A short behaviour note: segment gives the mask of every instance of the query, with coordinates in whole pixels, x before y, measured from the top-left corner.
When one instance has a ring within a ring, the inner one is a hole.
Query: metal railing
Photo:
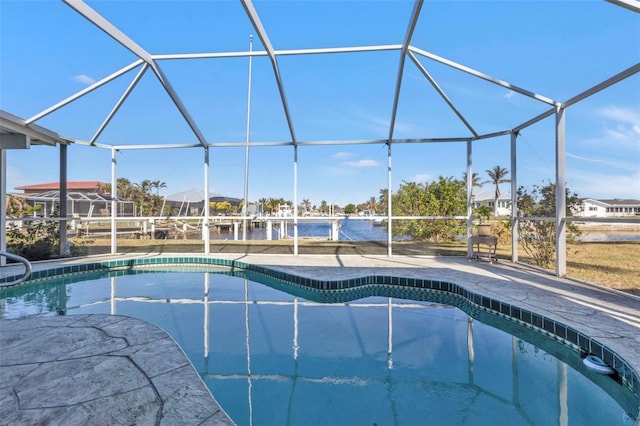
[[[26,258],[4,251],[0,251],[0,257],[3,256],[11,260],[22,263],[25,267],[25,271],[22,277],[12,282],[6,283],[6,285],[14,285],[22,282],[28,279],[31,274],[32,268],[31,264]]]

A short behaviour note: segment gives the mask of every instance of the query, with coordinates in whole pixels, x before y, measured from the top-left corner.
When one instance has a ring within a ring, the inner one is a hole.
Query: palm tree
[[[97,185],[96,189],[98,194],[111,194],[111,184],[109,183],[105,183],[99,182]]]
[[[378,205],[377,200],[375,196],[371,196],[368,202],[368,206],[369,210],[373,213],[377,213],[376,212]]]
[[[477,187],[481,188],[485,183],[489,183],[489,181],[482,181],[480,180],[480,176],[477,172],[473,172],[471,181],[472,187]],[[466,188],[467,182],[467,172],[463,173],[463,182]]]
[[[277,201],[275,198],[271,197],[270,196],[267,200],[267,206],[269,210],[270,214],[272,214],[274,213],[274,209],[277,209]]]
[[[385,212],[386,214],[388,207],[388,189],[380,189],[379,192],[378,204],[378,208],[381,212]]]
[[[271,213],[276,212],[278,211],[278,207],[281,205],[285,204],[287,202],[282,198],[276,198],[270,197],[268,203]]]
[[[474,172],[472,173],[471,186],[472,184],[471,196],[471,201],[473,206],[475,207],[475,195],[472,188],[476,187],[480,188],[485,184],[490,182],[488,181],[482,181],[480,180],[480,176],[478,173]],[[467,183],[467,172],[463,173],[463,184],[466,191]]]
[[[137,193],[135,185],[130,182],[127,178],[118,178],[116,182],[117,190],[117,200],[137,201],[136,193]],[[113,190],[111,195],[113,198]]]
[[[159,190],[167,187],[166,183],[158,180],[154,181],[153,180],[150,184],[150,188],[154,188],[156,192],[155,195],[158,196],[159,196]]]
[[[504,178],[509,174],[508,170],[498,165],[490,170],[485,170],[491,179],[490,182],[495,185],[494,202],[494,217],[498,216],[497,215],[498,199],[501,193],[499,188],[499,184],[511,182],[511,180]]]
[[[8,217],[17,217],[21,216],[28,207],[28,205],[25,200],[16,196],[11,194],[7,194],[7,208],[6,212]]]
[[[309,199],[303,199],[303,201],[302,201],[304,206],[305,212],[308,212],[311,204]]]
[[[145,194],[150,194],[151,189],[153,185],[152,181],[145,179],[139,184],[133,184],[136,186]]]
[[[324,200],[321,201],[320,209],[321,213],[325,213],[328,209],[327,208],[328,206],[326,201]]]
[[[268,199],[264,197],[257,200],[260,204],[261,208],[261,212],[262,214],[266,213],[265,210],[265,205],[269,206],[268,205]]]

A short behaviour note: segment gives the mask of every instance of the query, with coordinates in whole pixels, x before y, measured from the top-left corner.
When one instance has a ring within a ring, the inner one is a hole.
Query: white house
[[[631,216],[636,216],[640,215],[640,201],[631,199],[597,199],[587,198],[582,201],[582,211],[577,213],[576,216],[587,217],[608,217]]]
[[[488,189],[474,189],[472,194],[473,204],[474,208],[485,206],[489,207],[493,213],[494,210],[495,198],[495,188],[490,190]],[[511,216],[511,196],[510,192],[501,193],[497,201],[497,208],[496,212],[498,217]]]

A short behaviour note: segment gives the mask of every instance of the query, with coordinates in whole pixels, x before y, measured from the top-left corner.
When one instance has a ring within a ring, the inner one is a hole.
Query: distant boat
[[[278,210],[276,213],[276,217],[291,217],[293,216],[293,212],[290,205],[286,204],[282,205],[278,205]]]
[[[385,224],[386,220],[385,218],[380,216],[376,216],[371,219],[374,226],[382,226]]]

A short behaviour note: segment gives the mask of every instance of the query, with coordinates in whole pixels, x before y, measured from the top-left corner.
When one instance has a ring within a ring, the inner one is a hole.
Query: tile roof
[[[73,189],[77,190],[82,189],[97,189],[98,185],[104,185],[104,182],[96,181],[68,181],[67,184],[67,189]],[[51,182],[49,183],[43,183],[30,185],[26,185],[15,187],[15,189],[20,190],[46,190],[59,189],[60,185],[59,182]]]

